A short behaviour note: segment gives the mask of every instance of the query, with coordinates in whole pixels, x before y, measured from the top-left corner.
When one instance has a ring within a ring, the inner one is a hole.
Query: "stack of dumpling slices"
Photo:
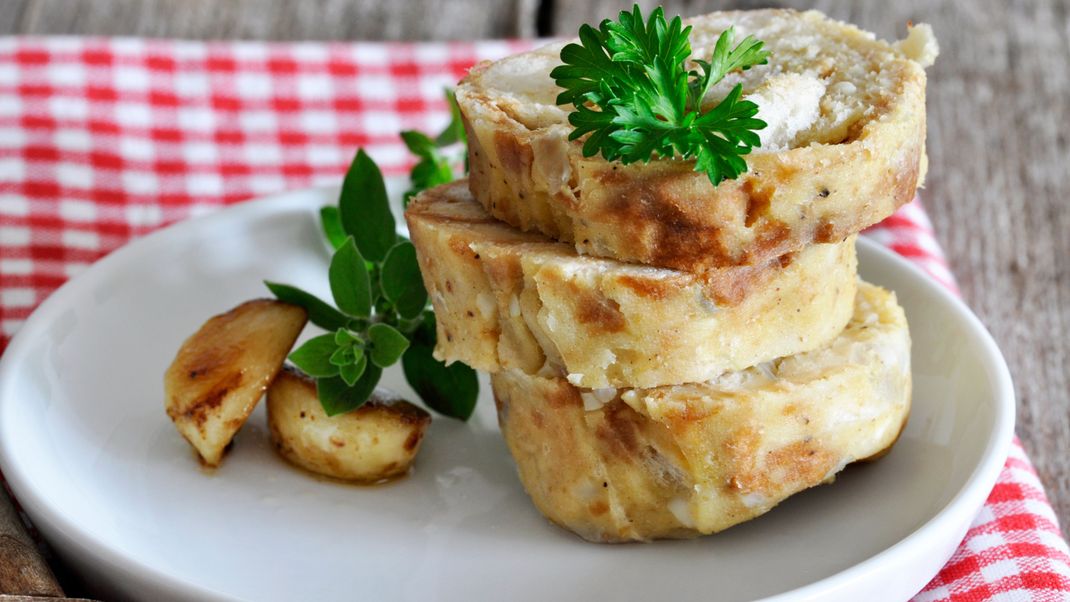
[[[626,166],[580,153],[581,141],[568,142],[567,109],[554,104],[558,89],[548,74],[559,62],[560,44],[477,66],[455,92],[468,131],[470,178],[424,192],[405,213],[437,319],[437,357],[490,372],[501,428],[529,496],[546,517],[592,541],[645,540],[712,533],[765,513],[791,494],[831,480],[847,464],[880,456],[895,443],[911,407],[910,340],[905,316],[892,293],[857,279],[855,235],[912,199],[925,170],[925,72],[937,52],[928,27],[917,25],[906,39],[893,45],[815,12],[765,10],[712,14],[691,20],[693,56],[708,56],[719,34],[730,26],[764,40],[770,55],[768,64],[730,75],[710,92],[713,97],[740,82],[766,122],[761,147],[747,157],[749,172],[715,186],[689,162],[665,159]]]

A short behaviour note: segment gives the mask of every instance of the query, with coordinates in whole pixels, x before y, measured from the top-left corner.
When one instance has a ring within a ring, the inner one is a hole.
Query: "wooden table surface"
[[[888,38],[903,36],[906,22],[928,22],[935,28],[942,54],[929,72],[928,104],[930,172],[923,196],[967,301],[992,333],[1009,361],[1018,398],[1018,432],[1034,462],[1067,534],[1070,529],[1070,174],[1070,2],[1059,0],[792,0],[780,2],[666,0],[666,12],[692,15],[719,9],[782,6],[817,9]],[[198,38],[297,39],[472,39],[482,37],[562,36],[574,34],[579,24],[611,16],[631,2],[605,0],[177,0],[0,0],[0,34],[91,34]]]

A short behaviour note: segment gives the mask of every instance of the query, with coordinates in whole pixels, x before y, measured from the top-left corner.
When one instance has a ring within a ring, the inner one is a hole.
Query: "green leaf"
[[[420,157],[427,157],[437,152],[435,141],[431,140],[427,135],[415,130],[405,130],[400,133],[401,138],[410,152]]]
[[[453,181],[454,177],[448,160],[437,152],[433,156],[423,159],[416,164],[410,173],[410,188],[403,194],[403,206],[407,208],[409,202],[422,191]]]
[[[339,374],[345,383],[350,386],[354,386],[365,370],[368,364],[367,357],[361,354],[357,360],[353,363],[344,365],[339,368]]]
[[[379,367],[386,367],[395,364],[409,346],[409,341],[403,334],[391,326],[383,323],[373,324],[369,329],[368,333],[371,343],[370,353],[372,362]]]
[[[466,420],[472,415],[478,397],[479,385],[475,371],[463,363],[456,362],[448,366],[432,357],[435,341],[435,323],[433,314],[428,312],[422,325],[417,331],[411,344],[402,357],[403,370],[407,381],[427,405],[437,412],[450,417]]]
[[[344,179],[339,203],[341,222],[345,232],[354,238],[357,247],[364,258],[373,262],[380,262],[396,241],[395,221],[390,208],[383,177],[378,167],[361,148],[354,159]]]
[[[354,317],[366,318],[371,315],[372,299],[370,278],[365,262],[352,237],[349,237],[343,245],[335,252],[329,267],[329,278],[332,294],[339,309]]]
[[[384,297],[394,305],[401,318],[411,319],[420,315],[427,303],[427,293],[423,283],[414,245],[410,242],[406,241],[394,246],[387,255],[384,261],[380,276],[381,287]]]
[[[451,120],[442,132],[435,138],[435,145],[439,147],[448,146],[460,142],[466,142],[466,135],[458,103],[457,103],[454,91],[450,89],[446,89],[445,94],[450,110],[451,116]]]
[[[625,164],[678,157],[695,160],[695,171],[705,172],[715,186],[725,179],[735,178],[748,169],[744,156],[761,143],[756,132],[767,125],[754,117],[758,106],[732,93],[712,109],[703,111],[702,102],[708,90],[732,71],[745,70],[767,62],[768,52],[762,49],[764,43],[749,36],[733,48],[734,28],[721,33],[709,61],[695,60],[698,69],[687,70],[687,62],[692,52],[689,41],[690,26],[684,27],[679,16],[667,21],[661,8],[656,8],[646,20],[637,4],[631,11],[620,12],[617,22],[606,20],[596,29],[586,24],[579,29],[579,43],[566,44],[559,53],[563,63],[549,73],[562,90],[557,99],[559,105],[572,105],[570,141],[585,137],[582,149],[584,157],[600,154],[608,161],[619,161]]]
[[[328,416],[335,416],[359,408],[369,399],[381,377],[381,369],[373,365],[368,365],[359,379],[353,386],[349,386],[340,376],[317,379],[317,393],[324,410]]]
[[[265,281],[265,284],[274,295],[281,301],[302,307],[306,310],[309,319],[312,323],[325,329],[333,331],[348,326],[350,321],[348,317],[315,296],[300,289],[289,285]]]
[[[403,195],[403,206],[407,207],[408,203],[421,191],[453,181],[454,175],[450,158],[442,153],[440,149],[454,144],[466,142],[466,136],[459,107],[452,91],[447,89],[446,94],[451,114],[451,120],[444,130],[434,139],[418,131],[410,130],[401,132],[401,136],[408,149],[420,159],[410,171],[410,187]],[[467,158],[464,165],[467,172]]]
[[[354,363],[355,355],[352,347],[347,346],[345,347],[338,347],[329,358],[329,363],[340,368],[340,367]]]
[[[362,343],[362,340],[358,336],[348,329],[340,329],[334,333],[334,341],[337,346],[348,346],[357,343]]]
[[[343,245],[347,236],[342,226],[340,214],[338,207],[332,206],[327,206],[320,209],[321,225],[327,239],[333,248],[337,249]]]
[[[407,206],[409,200],[421,191],[450,182],[454,179],[449,160],[437,149],[437,143],[421,132],[411,130],[402,132],[401,136],[409,150],[420,158],[410,173],[410,189],[405,192],[403,205]]]
[[[332,334],[325,334],[311,339],[307,341],[289,355],[290,361],[307,374],[314,377],[327,377],[337,375],[339,371],[338,366],[331,363],[330,359],[337,348]]]

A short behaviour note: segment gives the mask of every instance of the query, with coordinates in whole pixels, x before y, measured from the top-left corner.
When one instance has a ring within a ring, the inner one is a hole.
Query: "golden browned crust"
[[[407,474],[418,451],[431,418],[428,412],[404,400],[377,389],[368,401],[358,409],[336,416],[327,416],[318,398],[315,381],[296,370],[288,367],[280,372],[268,391],[268,423],[273,443],[279,454],[294,465],[325,476],[365,484],[376,483]]]
[[[492,372],[512,368],[535,374],[548,367],[583,387],[650,386],[702,381],[781,356],[813,349],[832,340],[849,320],[856,287],[854,239],[834,245],[814,245],[790,257],[764,265],[716,269],[703,276],[579,255],[570,245],[548,241],[536,233],[525,233],[490,218],[461,181],[424,192],[407,207],[406,216],[426,287],[435,309],[438,329],[436,356],[446,361],[462,361],[475,368]]]
[[[218,465],[227,446],[248,417],[280,368],[307,320],[305,309],[274,300],[258,299],[246,302],[224,313],[211,318],[183,343],[164,376],[165,410],[180,433],[197,451],[202,462],[210,467]]]
[[[824,48],[813,60],[790,56],[796,63],[784,65],[775,50],[768,66],[756,67],[746,85],[758,85],[762,76],[805,67],[831,91],[846,85],[859,88],[845,104],[822,100],[820,119],[826,127],[800,133],[790,149],[756,152],[746,157],[750,171],[715,187],[687,161],[663,160],[626,166],[597,157],[582,158],[579,141],[568,142],[564,113],[545,105],[557,89],[548,76],[546,49],[507,59],[514,66],[530,55],[532,72],[522,85],[495,72],[497,62],[477,65],[456,91],[468,135],[471,190],[492,215],[520,229],[540,231],[554,239],[572,243],[583,253],[699,273],[718,267],[764,263],[814,242],[835,242],[883,219],[912,198],[922,178],[925,164],[925,73],[921,66],[891,45],[812,12],[752,11],[745,13],[715,13],[691,22],[710,41],[725,23],[757,21],[777,32],[790,25],[794,35],[813,35],[837,51],[837,61],[825,56]],[[538,77],[548,92],[512,91],[509,86],[538,87]],[[833,120],[836,111],[852,114],[849,120]],[[789,43],[780,52],[790,54]]]
[[[618,390],[609,394],[577,388],[562,380],[508,371],[491,375],[502,431],[518,467],[520,479],[537,507],[549,518],[589,540],[607,542],[686,537],[716,532],[765,513],[791,494],[831,480],[847,464],[886,452],[898,437],[909,414],[911,382],[908,332],[904,314],[891,293],[865,283],[860,287],[854,317],[842,335],[824,348],[782,359],[769,365],[729,374],[709,383],[647,389]]]

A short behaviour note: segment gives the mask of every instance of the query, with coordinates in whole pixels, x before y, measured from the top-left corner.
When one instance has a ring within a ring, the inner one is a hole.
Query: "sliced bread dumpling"
[[[688,160],[663,159],[627,165],[581,154],[583,138],[570,142],[569,107],[555,104],[560,89],[548,75],[560,62],[561,43],[476,66],[455,91],[468,133],[471,188],[477,200],[494,216],[526,231],[539,231],[586,254],[694,272],[734,265],[762,263],[815,242],[836,242],[884,218],[912,198],[925,172],[925,67],[936,57],[936,43],[927,24],[915,26],[903,42],[887,43],[853,26],[827,18],[816,11],[758,10],[714,13],[688,20],[693,60],[708,60],[720,33],[734,25],[737,41],[750,34],[764,41],[769,63],[727,75],[704,99],[711,106],[739,83],[745,97],[760,106],[757,116],[769,125],[759,132],[763,145],[745,157],[750,171],[716,186]]]
[[[822,348],[786,357],[703,383],[643,389],[592,390],[575,387],[563,378],[546,378],[512,370],[491,375],[501,429],[518,468],[520,479],[535,505],[550,520],[591,541],[610,542],[688,537],[716,532],[765,513],[790,495],[830,480],[849,463],[881,456],[895,443],[908,417],[911,391],[910,338],[905,317],[892,292],[862,282],[855,302],[853,318],[840,336]]]
[[[818,244],[762,265],[726,268],[699,275],[579,255],[570,245],[554,242],[534,233],[524,233],[491,217],[471,196],[463,180],[422,193],[405,212],[426,287],[434,305],[438,331],[436,357],[447,362],[460,361],[489,373],[512,368],[531,374],[561,375],[575,385],[592,388],[625,386],[645,387],[701,381],[776,358],[820,347],[833,339],[850,319],[857,284],[854,236],[838,244]]]

